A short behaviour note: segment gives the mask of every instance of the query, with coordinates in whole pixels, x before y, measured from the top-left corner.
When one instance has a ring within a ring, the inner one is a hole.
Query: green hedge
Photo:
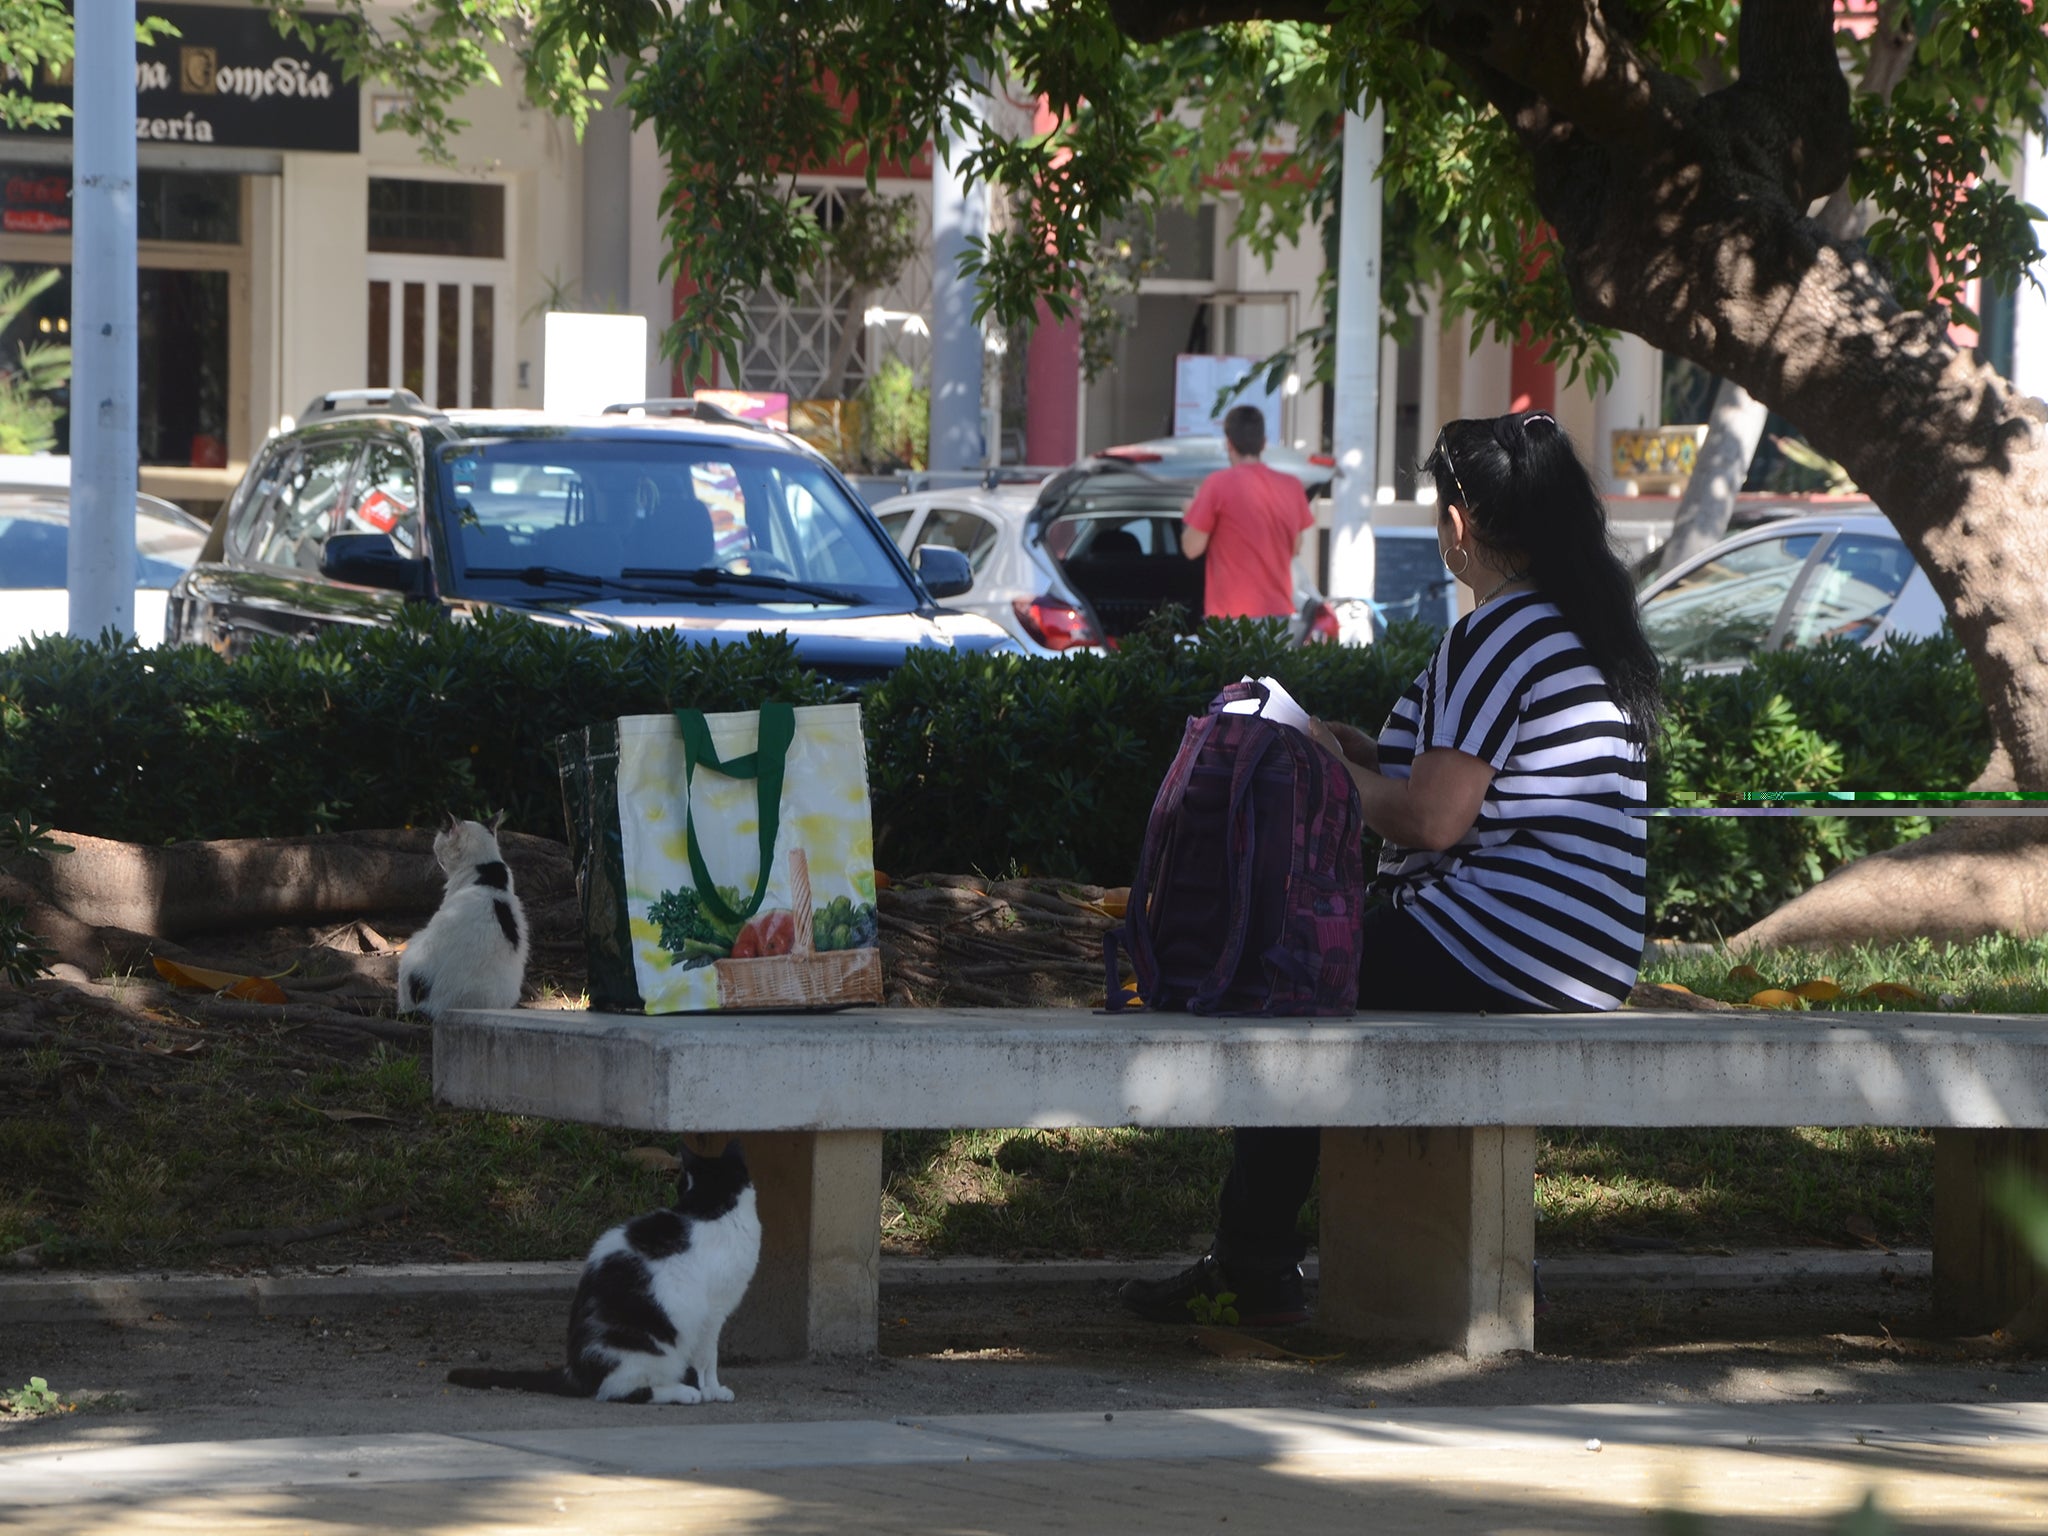
[[[749,707],[765,698],[824,703],[835,688],[803,670],[780,637],[700,649],[663,630],[606,641],[504,615],[467,623],[434,619],[296,644],[263,643],[232,664],[201,648],[150,651],[53,637],[0,655],[0,808],[62,829],[135,841],[284,834],[425,823],[445,810],[506,810],[512,827],[559,838],[562,820],[552,741],[570,728],[625,713]],[[1157,631],[1133,636],[1118,655],[1042,662],[1013,657],[922,655],[863,695],[880,864],[884,869],[1050,873],[1121,884],[1128,877],[1156,785],[1191,715],[1227,680],[1270,672],[1315,713],[1375,726],[1430,653],[1431,636],[1411,627],[1372,649],[1287,648],[1265,627],[1213,624],[1196,648]],[[1954,642],[1940,638],[1872,656],[1848,648],[1769,657],[1739,676],[1673,680],[1670,732],[1653,774],[1652,804],[1761,788],[1952,789],[1967,783],[1983,765],[1988,738],[1970,675]],[[1843,860],[1919,829],[1885,819],[1654,822],[1650,871],[1658,931],[1691,935],[1733,930]]]

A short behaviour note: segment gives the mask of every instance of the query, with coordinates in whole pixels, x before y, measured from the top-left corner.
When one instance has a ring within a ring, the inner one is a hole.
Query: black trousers
[[[1223,1188],[1218,1229],[1212,1251],[1220,1262],[1245,1274],[1291,1267],[1301,1261],[1308,1245],[1297,1229],[1299,1214],[1313,1184],[1320,1157],[1320,1129],[1298,1127],[1236,1127],[1233,1163]],[[1429,1012],[1525,1013],[1543,1011],[1484,982],[1446,951],[1411,914],[1385,904],[1367,911],[1363,924],[1359,1003],[1360,1008]]]

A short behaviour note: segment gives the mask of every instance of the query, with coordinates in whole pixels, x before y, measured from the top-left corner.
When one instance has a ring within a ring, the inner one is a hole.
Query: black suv
[[[332,392],[312,402],[298,426],[266,443],[213,527],[197,563],[171,590],[165,639],[208,644],[231,655],[259,636],[304,636],[330,625],[383,623],[410,602],[457,611],[493,606],[602,633],[670,626],[701,642],[785,631],[809,667],[854,683],[891,672],[912,649],[1013,650],[1016,643],[990,622],[936,605],[972,584],[966,559],[953,549],[920,549],[906,561],[836,470],[801,440],[689,400],[615,406],[597,418],[514,411],[438,412],[403,389]]]

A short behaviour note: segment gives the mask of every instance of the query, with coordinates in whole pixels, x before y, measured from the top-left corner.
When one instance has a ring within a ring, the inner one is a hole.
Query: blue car
[[[197,562],[173,587],[165,619],[167,640],[208,644],[231,655],[262,636],[302,637],[331,626],[384,624],[406,605],[426,605],[456,615],[489,607],[602,634],[663,626],[708,643],[767,631],[786,634],[811,669],[852,685],[892,672],[915,650],[1016,650],[1016,641],[988,621],[940,605],[972,584],[966,557],[948,548],[901,553],[827,460],[793,436],[689,401],[642,402],[588,418],[515,411],[437,412],[402,389],[332,393],[313,402],[297,427],[268,441],[212,529]]]

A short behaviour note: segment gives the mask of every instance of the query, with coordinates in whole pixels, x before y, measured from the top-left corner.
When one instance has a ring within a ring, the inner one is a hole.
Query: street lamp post
[[[136,0],[76,0],[74,119],[70,536],[68,542],[69,634],[90,639],[108,628],[134,635],[135,528],[138,449],[138,383],[137,168],[134,129],[136,46]]]
[[[1346,113],[1343,143],[1334,370],[1333,451],[1337,467],[1333,487],[1329,588],[1331,596],[1370,600],[1374,594],[1375,554],[1372,513],[1377,498],[1380,346],[1381,189],[1378,178],[1383,146],[1383,110],[1376,105],[1367,118],[1354,111]]]

